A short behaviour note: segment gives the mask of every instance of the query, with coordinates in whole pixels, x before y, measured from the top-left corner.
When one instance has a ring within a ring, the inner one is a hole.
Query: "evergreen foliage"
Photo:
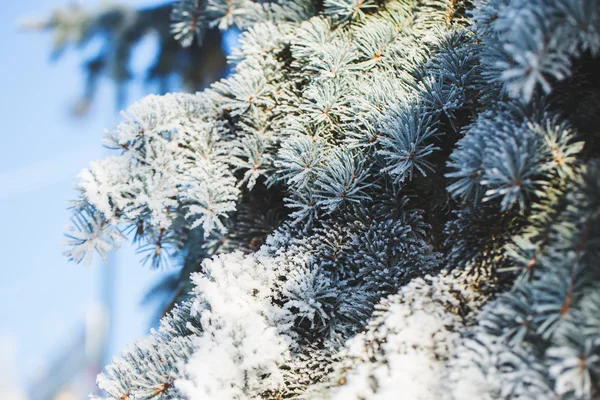
[[[131,64],[137,46],[143,41],[156,41],[156,55],[145,69],[142,81],[161,93],[177,90],[195,91],[203,88],[224,75],[226,61],[221,49],[221,33],[216,29],[208,27],[197,11],[196,2],[180,2],[175,5],[168,3],[136,9],[124,3],[103,2],[97,10],[87,10],[81,2],[73,1],[69,6],[55,9],[48,17],[22,19],[21,27],[31,30],[51,30],[53,35],[52,59],[57,59],[70,47],[85,49],[100,44],[99,49],[82,63],[85,74],[85,89],[82,97],[73,107],[73,114],[80,115],[88,111],[102,77],[107,77],[116,83],[118,107],[124,107],[127,99],[127,83],[136,76]],[[195,41],[199,46],[190,46]]]
[[[253,2],[249,0],[179,1],[173,11],[173,34],[186,47],[209,26],[242,28],[240,48],[230,57],[234,73],[200,93],[150,96],[129,107],[106,140],[116,153],[81,172],[68,257],[79,262],[95,250],[103,254],[129,232],[157,268],[170,259],[182,264],[174,310],[162,320],[161,328],[123,353],[97,381],[110,398],[245,399],[250,398],[365,399],[388,398],[427,399],[594,399],[600,396],[600,161],[597,157],[600,89],[597,78],[600,43],[600,4],[595,0],[430,0]]]

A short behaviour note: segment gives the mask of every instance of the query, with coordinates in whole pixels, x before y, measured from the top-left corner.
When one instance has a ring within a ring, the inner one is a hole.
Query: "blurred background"
[[[73,2],[66,0],[21,0],[17,2],[5,2],[0,13],[0,114],[1,118],[0,171],[0,249],[3,255],[0,265],[0,399],[82,399],[95,392],[95,378],[102,368],[129,343],[148,332],[172,300],[160,290],[178,268],[176,262],[157,270],[140,264],[140,255],[127,242],[103,264],[97,256],[91,266],[72,264],[64,257],[59,243],[64,239],[65,226],[70,220],[68,201],[76,198],[74,186],[78,172],[92,161],[110,153],[100,143],[105,130],[119,121],[118,110],[148,94],[177,90],[197,90],[226,74],[223,54],[235,45],[235,34],[206,33],[202,44],[183,49],[171,40],[168,30],[170,6],[164,1],[142,0],[124,0],[116,5],[92,0]]]

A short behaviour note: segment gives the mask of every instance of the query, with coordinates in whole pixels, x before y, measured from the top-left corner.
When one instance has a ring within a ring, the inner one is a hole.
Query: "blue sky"
[[[89,115],[82,119],[73,119],[68,110],[83,90],[83,75],[80,69],[82,55],[68,52],[58,63],[49,63],[51,36],[46,33],[20,32],[16,26],[17,18],[30,15],[46,15],[55,5],[65,5],[69,0],[22,0],[3,4],[0,20],[0,213],[2,224],[0,230],[1,269],[0,282],[0,352],[12,351],[17,376],[21,385],[27,384],[70,339],[83,320],[86,311],[99,296],[101,264],[97,263],[89,267],[68,263],[57,243],[63,240],[64,226],[70,221],[66,203],[76,195],[73,188],[77,173],[91,161],[106,155],[108,151],[101,146],[103,131],[118,122],[118,116],[114,109],[114,88],[108,82],[103,85]],[[125,246],[117,255],[118,264],[115,289],[117,310],[114,320],[114,335],[110,350],[113,354],[147,331],[153,311],[152,307],[140,307],[140,300],[151,284],[167,271],[153,271],[139,264],[139,258],[131,248]],[[140,49],[139,65],[152,54],[151,45]],[[129,103],[143,95],[140,85],[134,86],[130,92]],[[151,0],[131,0],[130,4],[158,3]],[[83,3],[92,8],[98,2],[89,0]],[[0,354],[5,363],[8,355]]]

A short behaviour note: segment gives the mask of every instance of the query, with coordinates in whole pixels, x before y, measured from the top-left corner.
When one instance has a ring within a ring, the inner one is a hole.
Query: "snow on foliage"
[[[435,277],[416,278],[400,289],[399,293],[388,297],[378,304],[371,320],[364,331],[348,341],[343,352],[342,362],[336,367],[337,371],[333,374],[335,386],[327,390],[315,390],[315,397],[338,399],[390,399],[399,397],[398,387],[404,399],[444,399],[446,365],[455,352],[455,348],[467,321],[477,312],[477,308],[486,298],[467,283],[468,279],[446,275]],[[468,309],[461,307],[466,300]]]
[[[197,314],[203,329],[202,335],[194,339],[194,346],[198,349],[188,361],[185,370],[186,379],[177,382],[177,386],[189,399],[223,398],[241,399],[254,397],[267,390],[277,390],[282,384],[282,375],[277,366],[284,361],[289,339],[279,334],[276,322],[283,310],[271,303],[277,267],[269,257],[245,256],[241,253],[235,252],[204,262],[204,273],[194,275],[192,279],[197,297],[192,306],[191,313]]]

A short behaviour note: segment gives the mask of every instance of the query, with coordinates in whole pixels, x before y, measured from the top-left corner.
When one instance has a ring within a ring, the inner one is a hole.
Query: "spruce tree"
[[[126,236],[134,239],[150,265],[182,264],[174,306],[156,331],[125,349],[97,380],[110,399],[285,399],[596,399],[600,397],[600,177],[597,131],[600,121],[600,3],[596,0],[305,0],[290,1],[181,0],[173,6],[172,34],[185,46],[211,27],[242,29],[240,47],[229,58],[234,73],[199,93],[149,96],[129,107],[105,139],[115,154],[81,171],[67,256],[77,262],[88,259],[95,250],[102,256]]]

